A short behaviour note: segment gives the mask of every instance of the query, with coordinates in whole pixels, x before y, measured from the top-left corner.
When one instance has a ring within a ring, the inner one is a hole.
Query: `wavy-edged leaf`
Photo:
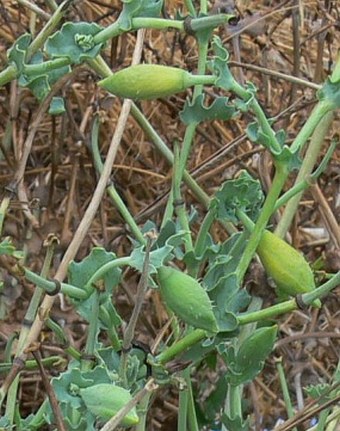
[[[65,57],[69,59],[72,64],[79,64],[89,59],[95,58],[100,52],[103,46],[103,43],[95,44],[93,38],[98,33],[103,29],[97,23],[78,22],[76,23],[68,22],[63,25],[61,29],[48,38],[45,44],[44,49],[47,55],[51,58],[56,58]]]
[[[132,19],[136,17],[159,17],[162,9],[163,4],[163,0],[122,0],[123,4],[123,8],[122,12],[119,17],[119,26],[122,31],[129,31],[132,27]]]
[[[204,103],[204,95],[202,94],[197,97],[192,102],[186,101],[184,108],[180,113],[180,117],[182,122],[187,125],[193,123],[199,124],[204,121],[221,120],[225,121],[230,119],[237,115],[237,111],[233,105],[228,104],[230,98],[226,97],[217,97],[208,107]]]
[[[246,171],[243,171],[237,179],[226,181],[216,193],[209,206],[216,208],[217,218],[227,221],[231,221],[236,224],[238,221],[236,214],[237,209],[239,209],[246,213],[251,219],[256,220],[264,198],[259,181],[252,178]]]

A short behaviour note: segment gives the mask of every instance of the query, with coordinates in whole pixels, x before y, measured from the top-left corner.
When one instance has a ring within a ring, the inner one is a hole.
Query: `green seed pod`
[[[316,287],[312,270],[307,262],[301,254],[286,242],[271,232],[265,231],[257,248],[257,252],[266,271],[273,279],[277,286],[279,292],[293,296],[313,291]],[[311,304],[315,307],[320,308],[322,303],[317,299]]]
[[[212,309],[212,305],[208,295],[203,287],[193,278],[175,269],[168,267],[161,267],[158,271],[158,276],[161,296],[168,307],[172,311],[185,322],[192,326],[206,330],[210,332],[217,332],[218,328],[216,320]]]
[[[159,65],[145,64],[132,66],[119,71],[108,77],[98,82],[98,85],[102,87],[111,93],[124,98],[128,98],[138,100],[149,100],[168,96],[182,91],[191,86],[198,84],[212,84],[216,78],[213,76],[193,75],[186,71],[178,68]]]
[[[103,384],[105,383],[79,390],[83,400],[90,412],[104,420],[108,420],[113,416],[132,399],[130,393],[124,388],[110,384]],[[119,425],[129,427],[135,425],[139,422],[139,419],[135,407],[129,411],[129,412],[123,419]]]

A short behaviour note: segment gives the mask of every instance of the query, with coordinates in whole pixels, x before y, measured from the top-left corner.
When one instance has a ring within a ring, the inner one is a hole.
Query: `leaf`
[[[68,276],[70,284],[83,289],[96,271],[100,269],[103,265],[116,259],[116,255],[111,252],[107,252],[104,248],[96,247],[92,249],[90,254],[80,262],[71,262],[68,269]],[[102,306],[107,302],[112,306],[106,305],[109,313],[113,312],[115,316],[119,317],[113,308],[111,301],[113,290],[119,283],[121,275],[121,270],[118,268],[112,268],[103,275],[104,289],[105,289],[100,295],[100,303]],[[75,299],[71,299],[75,305],[78,313],[88,321],[90,321],[92,316],[92,311],[95,299],[94,295],[90,295],[86,300]],[[105,320],[100,322],[105,325]],[[91,291],[87,292],[90,294]]]
[[[139,17],[159,17],[162,9],[163,4],[163,0],[122,0],[123,4],[123,9],[118,19],[119,24],[119,28],[123,31],[129,31],[132,27],[132,18]]]
[[[165,263],[173,257],[172,251],[173,253],[177,247],[182,244],[186,234],[184,230],[175,231],[173,224],[169,223],[165,225],[166,232],[162,230],[158,239],[158,240],[150,253],[149,260],[149,274],[153,274],[157,272],[157,269],[165,265]],[[130,256],[131,260],[130,265],[142,273],[143,266],[145,259],[145,246],[141,246],[134,249]],[[164,244],[158,248],[154,248],[162,244]]]
[[[276,138],[281,147],[282,148],[278,151],[272,148],[271,139],[268,135],[264,133],[262,129],[257,122],[251,122],[247,127],[246,132],[250,140],[263,146],[269,150],[272,154],[275,159],[279,162],[285,163],[290,171],[300,168],[301,164],[301,160],[299,157],[299,148],[293,151],[289,146],[285,145],[286,134],[282,129],[275,133]]]
[[[235,352],[235,346],[230,346],[223,356],[228,366],[227,377],[228,383],[235,386],[241,385],[253,380],[260,372],[264,365],[265,360],[272,350],[277,336],[277,326],[275,325],[271,327],[265,327],[257,329],[251,335],[244,339],[237,352]]]
[[[8,60],[11,62],[15,63],[16,66],[19,73],[21,73],[24,68],[25,64],[25,60],[27,48],[29,47],[31,40],[31,35],[27,33],[25,33],[19,37],[13,45],[7,52]]]
[[[246,213],[251,219],[256,220],[258,214],[260,210],[264,197],[259,180],[255,180],[245,171],[243,171],[237,179],[226,181],[216,193],[210,204],[210,208],[215,208],[217,212],[217,218],[235,223],[237,223],[238,219],[236,215],[236,210],[239,209]]]
[[[0,246],[0,255],[9,255],[14,257],[18,259],[22,259],[24,256],[24,252],[22,251],[17,250],[14,245],[13,245],[11,240],[10,237],[6,237],[5,239],[1,241]]]
[[[53,378],[51,382],[58,400],[66,403],[75,408],[80,408],[83,403],[78,391],[82,388],[86,388],[93,385],[95,383],[112,383],[112,380],[103,365],[95,367],[92,371],[82,372],[76,363],[72,362],[69,366],[68,370],[60,374],[60,376]]]
[[[205,238],[205,242],[202,254],[198,255],[192,250],[186,253],[183,257],[183,261],[187,267],[193,267],[203,262],[208,259],[212,259],[218,254],[220,249],[220,245],[216,244],[209,233]]]
[[[218,36],[214,36],[212,42],[212,46],[214,53],[214,59],[209,63],[209,67],[218,78],[215,83],[215,85],[221,88],[228,90],[232,89],[234,84],[234,78],[228,66],[229,52],[224,48],[221,40]]]
[[[44,49],[47,55],[51,58],[56,58],[65,57],[69,59],[72,64],[79,64],[89,59],[95,58],[100,52],[104,43],[94,44],[93,37],[103,29],[95,23],[79,22],[75,23],[67,22],[62,27],[62,28],[47,39]]]
[[[66,112],[64,100],[62,97],[53,97],[51,102],[50,105],[48,113],[51,115],[60,115]]]
[[[180,113],[180,118],[182,122],[186,125],[193,123],[197,124],[206,121],[210,121],[219,119],[225,121],[230,119],[237,115],[237,112],[234,106],[228,105],[229,99],[226,97],[220,97],[216,98],[210,106],[204,106],[204,99],[205,95],[201,94],[192,101],[186,101],[184,108]]]

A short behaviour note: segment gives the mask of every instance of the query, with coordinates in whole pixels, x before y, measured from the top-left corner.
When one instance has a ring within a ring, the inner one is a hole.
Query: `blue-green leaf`
[[[68,271],[70,284],[80,288],[86,286],[88,282],[94,274],[100,268],[107,263],[116,259],[116,255],[111,252],[107,252],[104,248],[95,247],[88,256],[79,263],[71,262]],[[118,268],[112,268],[104,274],[103,278],[104,286],[104,291],[100,293],[100,304],[106,308],[109,314],[117,324],[119,316],[115,311],[111,302],[111,297],[114,289],[119,283],[121,275],[121,270]],[[72,302],[76,305],[77,312],[89,322],[91,319],[93,307],[96,300],[95,295],[90,295],[86,300],[72,299]],[[102,325],[107,326],[107,323],[105,319],[101,319],[101,313],[99,316]]]
[[[19,72],[20,73],[23,69],[25,65],[25,60],[27,48],[28,48],[31,41],[31,35],[27,33],[20,36],[13,45],[8,51],[7,53],[9,61],[15,63],[16,66]]]
[[[0,246],[0,255],[9,255],[19,259],[23,258],[24,254],[23,251],[20,251],[16,249],[11,240],[9,237],[6,237],[5,239],[1,241]]]
[[[277,336],[277,326],[275,325],[270,327],[263,327],[255,330],[251,335],[244,339],[237,351],[235,350],[235,346],[230,346],[223,356],[228,365],[227,376],[227,380],[229,384],[236,386],[247,383],[255,378],[260,372],[264,366],[264,362],[272,350]]]
[[[132,27],[132,19],[136,17],[159,17],[162,9],[163,4],[163,0],[122,0],[123,4],[123,8],[122,12],[119,17],[119,26],[122,31],[129,31]]]
[[[217,214],[217,218],[227,221],[231,221],[236,224],[238,221],[236,214],[236,210],[239,209],[246,213],[251,219],[256,220],[264,198],[259,181],[252,178],[246,171],[242,171],[241,175],[237,179],[226,181],[216,193],[210,204],[211,208],[215,207]]]
[[[47,55],[51,58],[56,58],[65,57],[69,59],[71,63],[79,64],[89,59],[95,58],[100,52],[103,46],[103,43],[95,44],[93,38],[98,33],[103,29],[95,23],[78,22],[74,23],[68,22],[63,25],[61,29],[47,39],[44,49]]]
[[[235,107],[229,104],[228,106],[229,99],[226,97],[220,97],[216,98],[210,106],[204,106],[204,95],[202,94],[197,97],[192,102],[186,101],[183,111],[180,112],[180,117],[183,123],[187,125],[193,123],[197,124],[204,121],[210,121],[218,119],[225,121],[230,119],[234,117],[237,113]]]

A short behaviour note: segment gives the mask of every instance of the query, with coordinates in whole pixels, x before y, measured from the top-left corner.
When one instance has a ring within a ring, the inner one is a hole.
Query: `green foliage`
[[[318,99],[321,101],[326,101],[331,103],[333,107],[333,109],[335,108],[339,108],[340,106],[340,80],[339,80],[335,82],[330,78],[328,78],[323,86],[318,93]]]
[[[80,389],[80,395],[89,411],[96,416],[104,420],[108,420],[113,416],[132,399],[130,392],[121,387],[110,384],[104,384],[98,384],[84,389]],[[121,424],[123,426],[132,426],[138,423],[139,419],[135,407],[122,419]]]
[[[105,264],[116,259],[115,254],[104,250],[103,248],[95,247],[88,256],[79,263],[71,262],[68,273],[70,284],[83,289],[91,278],[96,272],[100,268]],[[115,287],[118,285],[121,275],[121,269],[114,267],[105,273],[102,280],[104,289],[100,289],[100,304],[102,308],[99,312],[100,326],[107,328],[109,324],[119,325],[121,321],[112,304],[111,298]],[[90,295],[86,300],[72,299],[78,313],[89,322],[91,320],[93,307],[96,300],[95,295]],[[90,285],[89,295],[93,288]],[[109,321],[106,315],[110,316]],[[108,311],[105,314],[104,310]]]
[[[246,131],[248,136],[250,140],[261,145],[270,150],[274,157],[276,161],[284,164],[290,170],[298,169],[301,165],[301,160],[299,156],[300,148],[292,149],[289,146],[285,145],[286,134],[283,130],[279,130],[275,135],[277,141],[280,145],[280,150],[278,151],[273,147],[272,143],[272,139],[269,135],[265,133],[261,127],[258,122],[253,122],[248,125]]]
[[[103,43],[95,44],[93,37],[103,29],[100,26],[94,23],[79,22],[77,23],[68,22],[63,25],[61,29],[48,38],[44,48],[45,53],[47,54],[49,58],[66,58],[73,64],[79,64],[89,59],[95,58],[99,53],[103,46]]]
[[[163,5],[163,0],[122,0],[123,4],[123,10],[118,19],[119,27],[122,31],[129,31],[132,27],[132,19],[136,17],[157,17],[160,15]]]
[[[173,259],[175,254],[180,254],[179,249],[182,244],[186,234],[185,230],[180,230],[173,221],[169,221],[160,232],[160,233],[149,255],[149,267],[148,274],[156,274],[158,268],[162,267],[169,260]],[[130,260],[129,265],[141,272],[142,272],[145,256],[145,246],[136,246],[133,250],[130,256]]]
[[[230,119],[237,115],[237,111],[233,105],[229,104],[229,99],[226,97],[218,97],[212,102],[210,106],[206,106],[204,103],[204,96],[205,95],[201,94],[192,101],[187,100],[183,109],[180,113],[180,117],[183,123],[186,125],[194,123],[198,124],[204,121],[210,121],[219,119],[225,121]]]
[[[230,221],[234,223],[238,223],[238,218],[236,214],[237,210],[240,210],[244,212],[253,220],[257,219],[264,198],[261,186],[258,180],[254,180],[246,171],[242,171],[238,178],[226,181],[216,193],[214,198],[211,200],[210,209],[216,210],[217,217],[218,219]]]
[[[8,59],[15,64],[18,71],[18,81],[20,86],[24,87],[28,87],[39,101],[42,101],[49,93],[53,84],[61,77],[71,71],[69,66],[60,67],[53,70],[47,70],[43,67],[34,73],[30,73],[29,65],[40,65],[44,66],[43,61],[43,55],[40,51],[35,54],[28,65],[26,63],[26,54],[31,41],[31,36],[28,34],[23,34],[8,51]],[[63,99],[59,97],[60,98],[53,98],[50,107],[49,113],[53,115],[57,115],[65,112]]]
[[[277,325],[270,327],[265,327],[257,329],[241,343],[241,345],[237,348],[237,342],[229,347],[222,356],[227,364],[228,368],[226,376],[227,380],[230,385],[236,386],[247,383],[255,378],[263,368],[265,359],[266,359],[272,350],[277,336]]]
[[[16,248],[9,237],[3,239],[0,243],[0,255],[7,255],[15,257],[17,259],[22,259],[24,255],[23,251],[17,250]]]

